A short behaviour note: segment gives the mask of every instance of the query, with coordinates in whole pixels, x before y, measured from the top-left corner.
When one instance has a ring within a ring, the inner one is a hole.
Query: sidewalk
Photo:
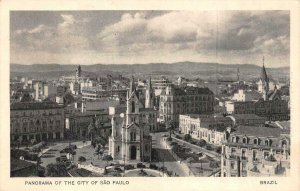
[[[210,151],[203,148],[197,145],[195,145],[181,139],[176,138],[173,134],[172,136],[172,139],[176,140],[178,142],[185,143],[183,144],[188,145],[193,148],[199,150],[208,156],[214,158],[220,158],[221,156],[220,154],[213,151]]]
[[[92,165],[91,164],[87,165],[78,164],[78,168],[86,169],[86,170],[97,173],[102,174],[104,173],[104,169],[102,168],[97,167]]]
[[[177,161],[176,160],[177,165],[181,168],[184,173],[185,171],[185,175],[188,176],[194,176],[194,175],[191,170],[190,170],[188,166],[185,162]],[[164,139],[161,139],[162,146],[163,144],[165,148],[172,154],[175,159],[179,158],[176,154],[172,152],[171,147]]]

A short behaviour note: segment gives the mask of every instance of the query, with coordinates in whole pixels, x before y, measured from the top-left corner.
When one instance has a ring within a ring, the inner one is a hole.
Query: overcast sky
[[[11,44],[11,63],[30,64],[56,63],[61,64],[92,64],[99,63],[108,64],[164,62],[168,63],[181,61],[212,62],[231,64],[243,64],[247,63],[261,65],[262,56],[264,56],[267,67],[289,66],[290,46],[290,20],[289,11],[199,11],[195,12],[189,11],[67,11],[13,11],[10,16]]]

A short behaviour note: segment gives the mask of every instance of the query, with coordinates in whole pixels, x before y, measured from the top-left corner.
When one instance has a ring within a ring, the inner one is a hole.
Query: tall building
[[[76,70],[76,80],[80,80],[79,79],[81,76],[81,71],[82,73],[81,68],[81,66],[79,65]]]
[[[17,141],[24,142],[34,140],[38,141],[47,140],[61,140],[64,136],[65,127],[64,118],[64,109],[60,106],[55,103],[49,102],[28,102],[24,103],[13,103],[10,108],[11,112],[10,119],[11,131],[11,141]]]
[[[151,82],[151,78],[150,76],[147,86],[146,93],[145,104],[145,108],[154,108],[154,102],[155,96],[152,86]]]
[[[171,120],[178,124],[179,124],[179,114],[212,114],[214,107],[214,95],[212,91],[207,88],[191,87],[182,87],[168,86],[162,93],[160,96],[160,106],[159,108],[160,120],[165,122]]]
[[[179,129],[181,133],[191,135],[191,137],[197,140],[204,140],[208,143],[220,146],[222,143],[226,142],[227,136],[233,126],[233,121],[232,119],[227,117],[207,116],[196,115],[192,114],[193,115],[180,115]]]
[[[116,160],[127,160],[150,161],[151,157],[152,139],[150,135],[151,119],[156,119],[156,110],[149,108],[143,108],[141,103],[136,89],[134,83],[133,77],[130,84],[130,88],[127,92],[126,107],[126,112],[119,115],[115,113],[112,117],[112,133],[109,139],[109,154]]]
[[[263,59],[263,65],[261,73],[262,89],[263,98],[266,102],[268,100],[268,96],[267,95],[269,91],[269,78],[268,78],[264,64],[264,57]]]
[[[155,95],[155,96],[159,96],[167,87],[172,85],[172,84],[167,78],[163,76],[163,77],[160,78],[162,79],[153,79],[152,82]]]
[[[227,143],[222,146],[221,165],[221,176],[226,176],[228,177],[235,176],[285,176],[289,174],[290,168],[290,134],[278,128],[270,127],[248,126],[239,126],[235,131],[231,132]]]

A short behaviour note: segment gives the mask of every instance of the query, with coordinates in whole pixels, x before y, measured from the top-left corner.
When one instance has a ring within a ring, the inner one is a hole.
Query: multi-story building
[[[72,134],[76,136],[76,138],[81,139],[90,139],[89,130],[88,128],[91,123],[95,123],[95,122],[99,123],[99,134],[101,136],[106,137],[110,136],[111,132],[111,128],[110,117],[108,114],[108,111],[87,111],[89,112],[79,113],[72,113],[68,116],[69,124],[69,129]]]
[[[231,100],[234,101],[240,102],[251,101],[256,101],[260,99],[261,98],[261,94],[255,91],[246,91],[242,89],[239,89],[237,93],[234,94]]]
[[[171,83],[167,78],[163,76],[161,79],[152,79],[152,85],[154,90],[155,96],[159,96],[167,87],[172,85],[172,81]]]
[[[244,102],[233,102],[234,108],[233,114],[253,114],[257,115],[261,117],[265,117],[267,121],[272,121],[289,120],[290,118],[290,111],[288,107],[288,103],[284,100],[280,100],[278,99],[265,101],[261,99],[261,100],[253,102],[252,101]]]
[[[239,126],[236,130],[231,133],[227,142],[222,146],[221,165],[221,176],[229,176],[227,177],[236,176],[284,176],[289,174],[290,164],[290,135],[278,128],[263,127],[253,126]]]
[[[70,89],[72,94],[77,95],[81,92],[81,90],[80,83],[76,82],[71,82],[70,85]]]
[[[49,96],[53,96],[57,94],[57,86],[56,86],[52,84],[45,84],[44,87],[44,91],[43,98],[45,99],[49,97]]]
[[[118,97],[120,101],[120,104],[124,104],[126,101],[126,94],[127,90],[125,89],[119,89],[109,90],[105,90],[100,87],[86,87],[82,88],[82,100],[97,100],[105,98],[116,97]]]
[[[197,139],[195,140],[200,140],[202,139],[209,143],[216,145],[220,145],[226,141],[227,135],[230,131],[233,126],[233,120],[227,117],[222,117],[199,115],[180,115],[179,120],[179,129],[181,133],[186,134],[190,134],[192,138]]]
[[[116,115],[112,112],[112,133],[109,139],[109,154],[116,160],[124,160],[128,161],[130,160],[147,161],[151,160],[152,139],[150,135],[151,122],[156,121],[155,110],[151,108],[143,108],[141,104],[134,84],[134,80],[132,79],[129,90],[127,93],[126,110],[125,114]]]
[[[10,122],[11,130],[10,132],[12,141],[29,141],[34,140],[38,141],[45,140],[59,140],[64,137],[65,125],[64,121],[65,119],[64,113],[64,109],[55,103],[49,102],[25,102],[21,103],[12,103],[10,107]]]
[[[212,114],[214,107],[214,93],[207,88],[191,87],[186,87],[182,88],[173,86],[168,86],[162,93],[160,96],[160,109],[159,107],[160,120],[165,122],[171,120],[178,124],[179,122],[179,114]]]
[[[34,91],[35,89],[35,100],[38,101],[42,101],[44,98],[44,82],[36,82],[33,86]]]
[[[66,92],[67,91],[67,87],[65,86],[60,85],[58,86],[57,87],[56,93],[57,91],[56,95],[59,97],[62,97]]]
[[[230,117],[233,121],[234,123],[234,126],[244,125],[251,126],[264,126],[266,122],[266,118],[265,117],[261,117],[254,114],[233,114],[226,117]]]

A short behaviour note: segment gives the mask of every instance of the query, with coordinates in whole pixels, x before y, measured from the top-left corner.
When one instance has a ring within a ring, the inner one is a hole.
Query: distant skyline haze
[[[158,63],[170,63],[186,61],[227,64],[254,64],[262,67],[262,59],[264,55],[266,67],[285,67],[290,65],[290,11],[148,11],[135,11],[10,11],[10,62],[20,64],[79,64],[83,65],[102,64],[135,64]]]

